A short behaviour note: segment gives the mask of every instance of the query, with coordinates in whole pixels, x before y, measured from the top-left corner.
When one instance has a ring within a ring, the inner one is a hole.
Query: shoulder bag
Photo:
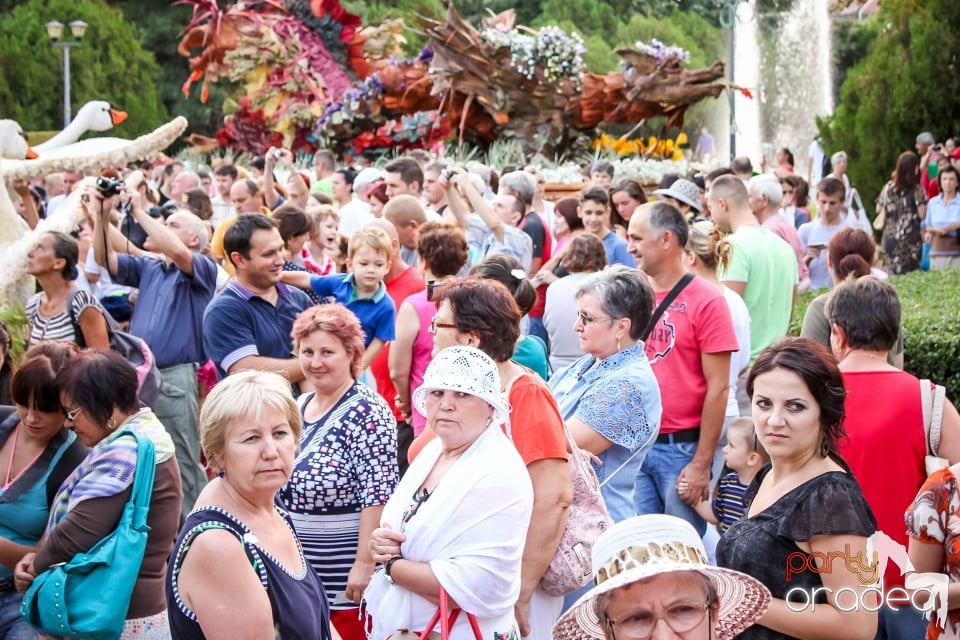
[[[677,282],[667,295],[656,308],[653,313],[643,334],[643,339],[645,342],[652,331],[653,331],[660,319],[669,306],[683,290],[695,277],[693,274],[687,273]]]
[[[37,629],[52,636],[78,638],[84,640],[118,640],[121,635],[130,601],[145,553],[149,528],[147,522],[154,483],[156,460],[154,446],[150,440],[129,430],[121,432],[137,439],[137,461],[131,495],[116,529],[87,552],[77,554],[68,562],[55,565],[38,575],[23,597],[20,610],[27,622]]]
[[[928,475],[939,469],[949,466],[949,460],[939,456],[940,439],[945,398],[945,388],[940,385],[932,385],[930,380],[922,379],[920,383],[920,388],[925,437],[927,446],[927,454],[925,458],[925,468]]]
[[[110,348],[125,358],[135,370],[138,378],[138,397],[146,405],[153,408],[159,395],[162,382],[161,376],[152,352],[144,340],[120,329],[111,315],[102,308],[97,306],[108,327]],[[77,342],[81,348],[86,346],[83,334],[73,310],[73,301],[80,292],[78,289],[70,298],[67,306],[71,322],[74,328]]]

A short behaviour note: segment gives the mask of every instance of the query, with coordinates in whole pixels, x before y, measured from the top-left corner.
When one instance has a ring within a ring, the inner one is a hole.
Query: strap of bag
[[[649,335],[653,330],[660,319],[669,306],[683,290],[695,277],[693,274],[687,273],[678,281],[659,305],[658,305],[650,319],[643,335],[643,340],[646,340]]]
[[[439,606],[424,629],[419,636],[419,640],[428,640],[431,633],[439,621],[441,629],[441,640],[449,640],[451,628],[456,621],[462,609],[457,609],[450,613],[448,595],[441,585],[439,593]],[[474,614],[467,613],[468,619],[475,638],[475,640],[483,640],[483,636],[479,626],[479,622]]]
[[[137,461],[131,493],[129,502],[136,507],[134,526],[138,527],[145,526],[154,484],[156,464],[156,457],[154,444],[147,438],[128,429],[120,433],[133,436],[137,442]]]
[[[924,427],[925,438],[927,445],[928,454],[936,456],[939,448],[940,432],[940,426],[938,423],[935,433],[933,427],[933,418],[934,392],[931,381],[927,379],[920,379],[920,387],[921,403]]]
[[[79,289],[72,293],[67,303],[67,309],[72,327],[73,327],[77,343],[81,348],[86,348],[86,344],[82,329],[79,324],[73,310],[75,298],[83,291]],[[109,334],[111,335],[120,329],[113,318],[98,302],[96,306],[107,325]]]
[[[620,466],[604,479],[604,481],[600,483],[600,487],[602,488],[614,478],[620,471],[626,467],[628,463],[642,451],[646,448],[642,445],[637,447],[637,448]]]
[[[46,484],[46,492],[47,504],[52,506],[53,500],[62,484],[66,479],[87,455],[88,450],[77,437],[68,447],[54,466],[49,475]]]

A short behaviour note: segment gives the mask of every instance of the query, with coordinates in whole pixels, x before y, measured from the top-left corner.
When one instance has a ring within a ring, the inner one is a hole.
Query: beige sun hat
[[[441,350],[433,359],[425,371],[422,384],[413,394],[413,404],[422,415],[426,415],[426,396],[429,391],[438,390],[449,390],[466,393],[478,397],[494,408],[494,422],[499,425],[508,423],[510,413],[502,393],[499,373],[496,363],[484,352],[473,347],[463,346],[452,346]]]
[[[715,623],[717,640],[729,640],[755,623],[769,606],[771,599],[770,591],[757,580],[741,572],[709,565],[701,538],[689,523],[674,516],[655,514],[634,517],[617,523],[598,537],[592,550],[595,586],[583,596],[558,620],[553,629],[553,640],[604,640],[605,636],[594,607],[595,599],[602,594],[657,575],[681,571],[697,572],[712,581],[718,593],[719,609]]]

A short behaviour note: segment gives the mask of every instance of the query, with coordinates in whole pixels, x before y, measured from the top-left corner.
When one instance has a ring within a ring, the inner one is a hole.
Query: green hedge
[[[947,396],[956,404],[960,399],[960,267],[936,272],[916,272],[901,276],[894,276],[889,280],[900,296],[903,318],[905,359],[905,370],[918,377],[930,379],[947,387]],[[818,294],[806,293],[799,297],[790,329],[790,335],[799,335],[801,324],[808,304]],[[865,309],[863,313],[870,313],[871,309]]]

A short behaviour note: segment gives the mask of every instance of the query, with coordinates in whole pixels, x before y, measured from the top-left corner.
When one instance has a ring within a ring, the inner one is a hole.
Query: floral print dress
[[[923,189],[918,185],[911,193],[899,194],[892,181],[885,185],[880,195],[879,202],[885,217],[882,240],[882,246],[885,256],[885,268],[891,275],[898,275],[919,269],[922,243],[921,234],[921,218],[918,211],[919,207],[926,204],[927,198]]]
[[[944,566],[941,570],[947,574],[951,583],[960,582],[960,498],[959,483],[952,466],[938,470],[929,476],[905,514],[905,520],[908,536],[921,542],[942,545],[944,549]],[[935,616],[928,628],[925,640],[943,640],[960,638],[960,609],[950,609],[945,629],[940,627]]]

